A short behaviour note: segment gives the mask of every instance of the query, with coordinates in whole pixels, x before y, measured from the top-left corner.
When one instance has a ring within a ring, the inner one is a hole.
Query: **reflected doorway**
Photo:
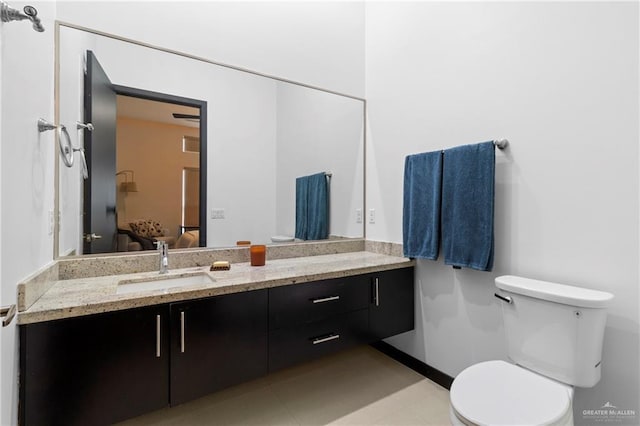
[[[206,157],[202,159],[205,143],[201,139],[204,133],[201,128],[201,107],[134,96],[127,92],[126,88],[118,88],[117,104],[116,151],[116,204],[118,236],[117,251],[133,251],[153,248],[153,240],[165,240],[173,249],[184,231],[194,231],[202,247],[207,236],[200,233],[203,228],[201,221],[206,205],[201,206],[201,200],[206,200],[202,180],[206,178]],[[200,172],[204,163],[205,173]],[[157,97],[168,95],[153,94]]]

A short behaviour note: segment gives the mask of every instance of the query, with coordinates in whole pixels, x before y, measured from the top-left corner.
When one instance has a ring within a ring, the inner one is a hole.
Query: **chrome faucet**
[[[157,248],[159,255],[159,274],[166,274],[168,271],[168,246],[167,242],[163,241],[156,241]]]

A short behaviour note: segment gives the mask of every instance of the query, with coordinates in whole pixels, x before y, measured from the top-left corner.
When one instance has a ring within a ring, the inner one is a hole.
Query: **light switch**
[[[370,224],[374,224],[375,222],[375,209],[370,209],[369,212],[369,222]]]
[[[356,208],[356,223],[362,223],[363,219],[363,216],[362,209],[358,208],[357,210]]]

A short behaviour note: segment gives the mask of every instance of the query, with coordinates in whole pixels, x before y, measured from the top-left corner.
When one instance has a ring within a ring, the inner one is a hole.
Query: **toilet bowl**
[[[611,293],[513,276],[502,276],[494,279],[499,291],[494,294],[501,304],[508,357],[512,363],[499,360],[482,362],[466,368],[453,381],[450,391],[450,422],[457,426],[489,426],[540,425],[573,426],[572,404],[574,387],[592,387],[599,382],[601,375],[602,348],[606,319],[606,308],[613,297]]]
[[[573,387],[545,377],[519,366],[500,360],[479,363],[467,368],[457,376],[450,390],[450,418],[452,425],[458,426],[541,425],[566,426],[574,425],[572,407]]]

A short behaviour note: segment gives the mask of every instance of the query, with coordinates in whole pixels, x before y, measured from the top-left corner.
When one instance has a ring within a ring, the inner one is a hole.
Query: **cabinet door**
[[[226,387],[264,375],[267,371],[267,290],[259,290],[221,296],[195,301],[171,304],[171,404],[176,405],[196,398]]]
[[[414,328],[414,268],[411,267],[371,274],[371,303],[369,307],[371,340],[374,341],[415,329]]]
[[[20,326],[20,425],[94,425],[109,424],[168,406],[168,367],[169,363],[168,324],[168,306],[158,306]]]

